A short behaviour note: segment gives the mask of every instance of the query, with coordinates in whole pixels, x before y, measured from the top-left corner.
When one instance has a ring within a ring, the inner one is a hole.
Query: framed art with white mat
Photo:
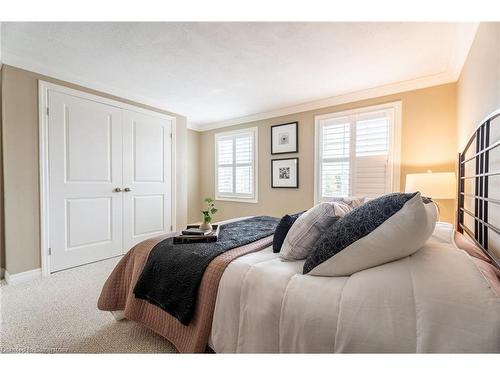
[[[294,153],[298,152],[298,122],[292,122],[283,124],[271,126],[271,154],[276,155],[274,154]]]
[[[271,182],[272,188],[298,188],[299,184],[299,162],[298,158],[289,158],[285,159],[271,159]]]

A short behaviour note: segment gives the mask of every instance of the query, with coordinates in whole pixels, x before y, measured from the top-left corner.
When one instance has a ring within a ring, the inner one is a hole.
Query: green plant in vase
[[[213,229],[211,224],[213,219],[213,217],[218,211],[218,210],[215,206],[215,202],[212,198],[206,197],[208,198],[203,199],[207,206],[207,209],[201,211],[203,215],[203,223],[204,224],[200,225],[200,229],[205,230],[209,230]]]

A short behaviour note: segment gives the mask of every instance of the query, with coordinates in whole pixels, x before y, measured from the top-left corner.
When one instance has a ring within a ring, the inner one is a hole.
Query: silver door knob
[[[124,192],[129,192],[132,190],[130,188],[126,187],[125,189],[124,187]]]
[[[122,190],[120,187],[116,187],[113,191],[118,193],[119,192],[123,191]]]

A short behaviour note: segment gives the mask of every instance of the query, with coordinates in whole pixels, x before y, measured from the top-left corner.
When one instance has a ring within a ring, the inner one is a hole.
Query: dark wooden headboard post
[[[460,177],[464,175],[465,164],[463,163],[464,159],[464,154],[459,152],[458,157],[458,168],[457,168],[459,176],[457,186],[457,201],[458,205],[457,212],[457,221],[456,228],[458,232],[463,233],[463,227],[459,224],[463,223],[464,215],[463,211],[460,209],[464,207],[464,197],[462,193],[464,190],[464,185],[465,181]]]
[[[459,155],[458,160],[458,171],[457,224],[457,230],[468,235],[475,243],[492,261],[498,267],[500,267],[500,259],[488,249],[488,236],[491,230],[500,236],[500,228],[488,222],[488,212],[490,203],[496,205],[500,210],[500,200],[489,198],[489,178],[492,176],[500,175],[500,166],[496,166],[494,170],[491,170],[490,159],[489,155],[490,151],[500,146],[500,139],[490,145],[490,129],[493,120],[500,116],[500,111],[496,111],[481,123],[475,130],[464,149]],[[474,198],[474,212],[471,212],[472,207],[466,208],[465,203],[466,198]],[[474,228],[469,228],[466,224],[466,215],[474,220]],[[474,174],[471,174],[471,168],[466,168],[466,162],[474,166]],[[474,189],[473,193],[466,191],[468,186],[471,187],[473,184]],[[467,184],[467,180],[474,180],[472,184]],[[474,145],[474,149],[470,148]],[[468,174],[465,172],[469,170]]]

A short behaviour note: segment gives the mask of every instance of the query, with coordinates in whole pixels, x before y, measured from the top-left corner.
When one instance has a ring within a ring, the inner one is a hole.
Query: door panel
[[[140,118],[133,120],[134,167],[134,181],[139,182],[164,182],[164,178],[165,128],[159,120],[158,123],[146,123],[147,119]]]
[[[88,198],[66,199],[66,217],[67,239],[66,250],[73,250],[74,248],[86,245],[94,245],[112,241],[112,199],[108,197],[103,198]]]
[[[66,158],[66,180],[73,182],[87,182],[92,181],[107,182],[111,182],[112,119],[111,115],[104,114],[100,111],[90,111],[87,105],[79,105],[65,108]]]
[[[170,120],[162,119],[131,111],[124,110],[123,115],[123,186],[131,190],[123,193],[124,225],[124,249],[127,250],[142,240],[171,231],[171,136],[172,124]]]
[[[161,195],[147,195],[143,196],[135,195],[133,196],[134,202],[134,236],[138,236],[153,233],[162,232],[164,229],[165,212],[164,214],[164,196],[160,194]]]
[[[122,254],[122,194],[114,192],[115,187],[122,187],[122,109],[49,90],[49,106],[50,114],[48,123],[49,145],[49,222],[51,255],[50,260],[50,272],[56,271]]]

